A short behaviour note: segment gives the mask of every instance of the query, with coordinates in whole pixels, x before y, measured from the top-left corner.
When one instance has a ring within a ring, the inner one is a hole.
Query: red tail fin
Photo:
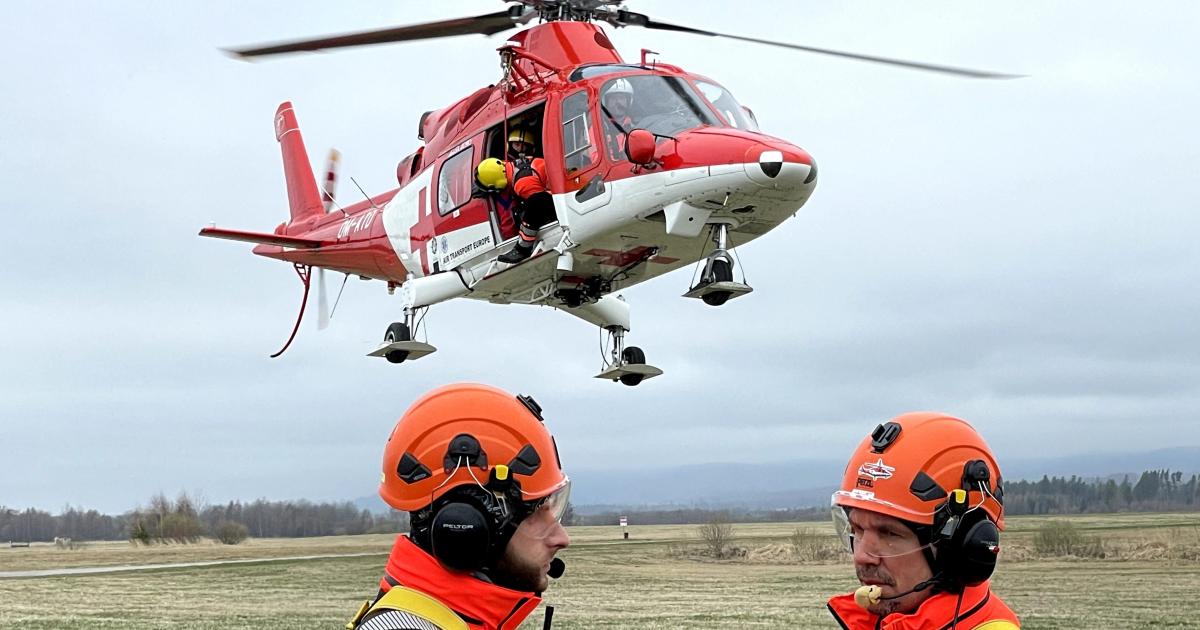
[[[274,121],[276,137],[281,146],[291,217],[290,223],[294,224],[311,217],[324,214],[324,207],[298,126],[296,118],[291,102],[282,102],[277,110]]]

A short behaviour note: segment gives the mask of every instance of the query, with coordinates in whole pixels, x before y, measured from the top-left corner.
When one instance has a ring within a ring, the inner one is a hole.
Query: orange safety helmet
[[[954,490],[963,490],[969,510],[982,509],[999,530],[1003,530],[1003,497],[1000,471],[992,451],[973,427],[961,419],[936,412],[915,412],[901,415],[878,427],[861,442],[848,462],[840,488],[832,495],[832,504],[836,513],[848,508],[858,508],[880,513],[920,525],[933,525],[939,520],[936,515],[952,495],[963,497]]]
[[[540,406],[528,396],[514,396],[500,389],[482,384],[460,383],[434,389],[415,401],[394,427],[385,447],[379,492],[382,499],[394,509],[411,512],[425,508],[454,488],[468,484],[485,485],[491,477],[511,478],[519,487],[522,500],[530,502],[547,498],[568,485],[569,481],[562,469],[554,439],[542,422]]]

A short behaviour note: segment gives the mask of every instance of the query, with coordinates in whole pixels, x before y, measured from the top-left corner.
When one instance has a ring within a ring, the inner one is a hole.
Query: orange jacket
[[[512,630],[518,627],[525,618],[536,609],[541,600],[537,594],[512,590],[480,579],[471,574],[449,570],[405,536],[401,535],[397,538],[387,564],[385,577],[381,580],[380,587],[385,592],[398,585],[423,593],[437,600],[458,614],[472,630]]]
[[[530,158],[529,163],[533,173],[517,173],[515,163],[510,160],[505,163],[506,173],[513,191],[519,199],[526,200],[536,193],[548,191],[545,163],[544,158]]]
[[[605,137],[609,150],[611,158],[615,161],[622,161],[627,159],[625,152],[625,145],[628,132],[632,130],[633,121],[630,116],[625,116],[615,122],[620,128],[613,124],[613,121],[606,121],[605,130]]]
[[[835,597],[829,600],[828,608],[841,627],[847,630],[947,630],[953,626],[960,630],[973,630],[990,622],[1008,622],[1011,626],[1019,628],[1019,622],[1015,614],[990,589],[988,581],[976,586],[964,589],[957,624],[954,624],[954,613],[958,600],[958,595],[949,593],[939,593],[927,598],[912,614],[894,613],[881,618],[856,604],[852,593]],[[1005,627],[1002,623],[997,627]]]

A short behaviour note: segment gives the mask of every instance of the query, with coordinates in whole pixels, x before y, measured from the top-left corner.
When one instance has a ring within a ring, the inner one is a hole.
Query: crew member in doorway
[[[508,160],[506,168],[517,203],[520,220],[517,243],[514,248],[499,257],[498,262],[510,264],[518,263],[530,257],[537,240],[539,230],[556,217],[552,195],[548,192],[545,162],[541,157],[534,157],[536,145],[534,132],[527,128],[514,128],[508,138]]]
[[[832,515],[836,530],[852,553],[857,577],[862,586],[852,593],[831,598],[827,606],[842,628],[849,630],[915,630],[933,628],[972,630],[1011,630],[1019,627],[1018,618],[990,588],[989,580],[995,568],[1000,549],[999,532],[1003,527],[1003,496],[1000,471],[991,451],[978,432],[963,420],[938,413],[919,412],[901,415],[879,426],[862,441],[848,463],[840,488],[832,497]]]
[[[379,494],[388,505],[410,513],[411,534],[397,536],[375,599],[364,603],[346,627],[351,630],[515,630],[538,606],[551,577],[562,575],[563,563],[554,556],[570,542],[560,521],[568,503],[570,483],[561,468],[554,439],[544,425],[540,406],[531,398],[512,394],[481,384],[454,384],[433,390],[416,401],[397,422],[385,446]]]

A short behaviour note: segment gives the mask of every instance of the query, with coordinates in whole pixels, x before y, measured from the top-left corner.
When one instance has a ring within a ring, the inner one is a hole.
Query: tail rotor
[[[340,152],[336,149],[330,149],[327,159],[326,171],[322,189],[322,201],[326,213],[330,212],[336,204],[335,197],[337,178],[337,173],[340,162]]]

